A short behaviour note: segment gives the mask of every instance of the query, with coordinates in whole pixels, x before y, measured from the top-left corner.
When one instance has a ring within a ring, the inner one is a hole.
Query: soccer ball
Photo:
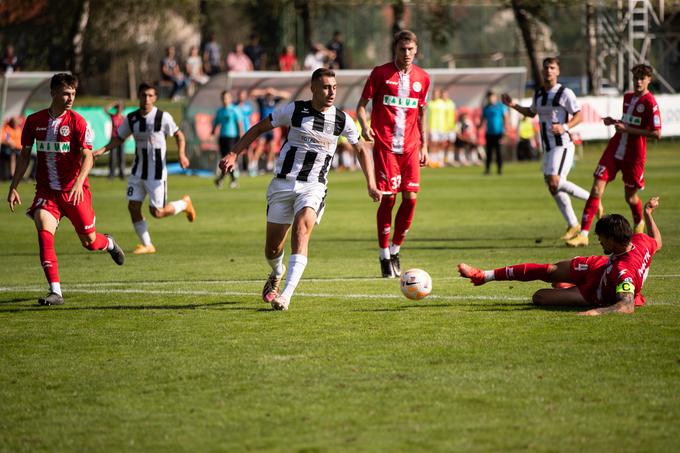
[[[426,271],[419,269],[411,269],[402,273],[400,280],[400,287],[402,292],[406,298],[414,300],[419,300],[424,298],[429,295],[432,289],[432,280],[430,276]]]

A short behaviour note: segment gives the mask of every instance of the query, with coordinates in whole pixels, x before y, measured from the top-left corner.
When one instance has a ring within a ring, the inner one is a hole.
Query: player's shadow
[[[236,301],[221,301],[223,302],[188,304],[156,305],[145,304],[135,305],[128,304],[124,305],[84,306],[70,305],[55,307],[51,307],[41,306],[36,303],[26,307],[6,308],[0,308],[0,313],[14,313],[36,311],[63,310],[70,311],[91,311],[110,310],[114,311],[119,310],[180,310],[203,309],[225,309],[249,311],[264,311],[268,312],[273,310],[261,307],[257,307],[233,306],[243,303]],[[5,301],[0,301],[0,304],[5,304],[25,302],[36,300],[33,298],[16,298]]]

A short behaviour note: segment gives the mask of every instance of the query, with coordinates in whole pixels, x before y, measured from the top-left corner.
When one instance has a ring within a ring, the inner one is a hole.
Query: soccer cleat
[[[568,227],[565,232],[563,236],[559,239],[563,240],[567,240],[571,239],[580,233],[581,229],[580,225],[573,225],[575,226]]]
[[[264,302],[268,303],[272,303],[275,298],[279,295],[280,285],[286,270],[285,265],[282,273],[279,277],[272,271],[269,276],[263,288],[262,293],[262,298]]]
[[[636,234],[640,233],[644,233],[645,229],[645,225],[644,221],[641,221],[641,222],[634,226],[634,233]]]
[[[383,279],[384,278],[395,278],[394,270],[392,264],[391,259],[387,258],[388,259],[380,259],[381,270]]]
[[[189,222],[194,222],[194,221],[196,217],[196,212],[191,199],[189,195],[185,195],[181,198],[186,204],[187,205],[185,211],[186,216]]]
[[[400,256],[399,253],[394,254],[390,255],[390,260],[393,270],[394,275],[397,277],[401,276],[400,260]]]
[[[122,249],[117,243],[113,237],[108,234],[105,234],[106,237],[110,239],[113,244],[113,249],[107,251],[111,256],[114,262],[118,265],[123,265],[125,260],[125,255]]]
[[[458,264],[458,269],[459,273],[462,277],[470,279],[472,283],[476,286],[482,285],[486,283],[486,279],[483,270],[473,267],[464,263]]]
[[[275,310],[280,311],[284,311],[288,310],[289,302],[286,298],[281,295],[279,295],[271,301],[272,308]]]
[[[571,239],[565,242],[568,247],[584,247],[589,245],[589,241],[588,236],[582,235],[583,234],[578,234],[578,235]]]
[[[39,298],[38,301],[39,305],[45,306],[56,305],[62,305],[64,304],[64,300],[62,296],[56,293],[52,292],[47,295],[47,296],[43,298]]]
[[[138,244],[133,252],[133,254],[151,254],[156,253],[156,251],[155,247],[151,244],[150,244],[146,246],[142,244]]]
[[[214,180],[214,185],[215,183],[216,188],[221,189],[223,186],[223,178],[222,178],[219,177]]]
[[[235,189],[239,187],[239,184],[237,180],[234,180],[229,183],[229,188],[231,189]]]

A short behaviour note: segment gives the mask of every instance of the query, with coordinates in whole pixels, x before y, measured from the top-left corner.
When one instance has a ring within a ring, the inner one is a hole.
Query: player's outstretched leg
[[[459,272],[462,277],[470,279],[476,287],[492,280],[497,280],[501,281],[505,280],[528,281],[541,280],[547,282],[552,282],[557,266],[554,264],[545,264],[525,263],[499,268],[492,270],[482,270],[468,265],[464,263],[459,263],[458,268]]]
[[[475,286],[479,286],[485,284],[487,280],[486,280],[484,271],[480,269],[471,266],[465,263],[458,263],[458,269],[459,273],[462,277],[470,279]]]
[[[107,250],[114,262],[118,265],[124,264],[125,259],[125,255],[122,249],[111,235],[105,234],[108,240]]]

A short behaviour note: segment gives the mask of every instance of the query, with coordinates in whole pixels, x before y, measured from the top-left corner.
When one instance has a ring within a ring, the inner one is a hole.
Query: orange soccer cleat
[[[476,286],[482,285],[486,283],[486,279],[483,270],[470,266],[464,263],[458,264],[458,269],[459,273],[462,277],[470,279],[472,283]]]
[[[185,195],[181,198],[186,204],[187,205],[185,210],[186,216],[189,222],[194,222],[194,221],[196,217],[196,211],[193,205],[193,203],[189,195]]]
[[[156,253],[156,251],[155,247],[151,244],[148,245],[138,244],[133,252],[133,254],[151,254]]]

